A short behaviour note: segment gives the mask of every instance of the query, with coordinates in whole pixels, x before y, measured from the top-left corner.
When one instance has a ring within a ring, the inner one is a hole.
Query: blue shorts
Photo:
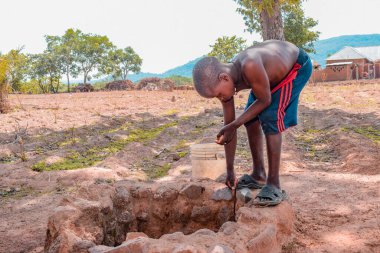
[[[265,134],[276,134],[284,131],[289,127],[297,125],[297,119],[299,96],[310,77],[312,73],[312,65],[309,55],[303,50],[299,48],[299,54],[295,66],[299,64],[297,73],[294,73],[295,79],[285,82],[286,84],[274,92],[272,94],[271,104],[256,117],[245,123],[246,127],[259,119],[263,130]],[[245,112],[251,104],[257,99],[251,90],[245,109]],[[289,73],[285,79],[291,74]]]

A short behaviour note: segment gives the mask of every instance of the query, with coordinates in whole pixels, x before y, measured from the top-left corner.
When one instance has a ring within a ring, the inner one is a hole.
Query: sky
[[[206,54],[211,50],[210,46],[215,42],[218,37],[236,35],[244,38],[248,42],[262,40],[258,34],[251,34],[244,32],[245,26],[242,16],[236,12],[237,4],[232,0],[62,0],[0,0],[0,22],[1,26],[0,41],[0,52],[5,53],[12,49],[25,46],[24,53],[38,53],[43,51],[46,47],[44,35],[63,35],[67,28],[77,28],[86,33],[105,35],[119,48],[130,46],[143,58],[142,72],[160,73],[186,63],[191,60]],[[342,35],[380,33],[378,14],[380,0],[308,0],[303,4],[306,16],[311,17],[319,21],[315,29],[321,32],[320,39],[324,39]]]

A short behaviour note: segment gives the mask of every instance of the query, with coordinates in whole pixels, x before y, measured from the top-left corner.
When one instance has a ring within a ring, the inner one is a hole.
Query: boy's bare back
[[[252,63],[259,63],[263,65],[268,77],[271,88],[272,88],[283,79],[292,68],[295,63],[296,62],[299,50],[296,46],[288,42],[275,40],[269,40],[248,48],[238,54],[234,60],[234,62],[239,64],[244,75],[247,76],[246,70],[246,66]]]

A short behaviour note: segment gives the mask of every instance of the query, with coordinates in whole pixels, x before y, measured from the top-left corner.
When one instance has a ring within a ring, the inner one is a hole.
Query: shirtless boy
[[[217,135],[216,142],[225,146],[227,169],[226,185],[232,188],[240,188],[247,187],[253,189],[261,189],[254,201],[255,205],[266,206],[277,205],[286,198],[286,193],[280,187],[279,173],[282,139],[282,134],[287,128],[297,125],[297,115],[299,94],[306,84],[312,72],[312,64],[310,58],[303,50],[288,42],[274,40],[270,40],[248,48],[240,53],[229,63],[222,63],[213,57],[206,57],[197,62],[193,70],[193,78],[196,90],[202,96],[208,98],[218,98],[222,103],[224,115],[224,126]],[[242,125],[246,126],[253,163],[253,170],[250,175],[245,174],[237,181],[234,170],[234,159],[237,141],[236,130]],[[234,94],[244,89],[251,89],[245,111],[239,117],[235,118]],[[264,134],[266,139],[268,158],[268,176],[264,167],[263,150]]]

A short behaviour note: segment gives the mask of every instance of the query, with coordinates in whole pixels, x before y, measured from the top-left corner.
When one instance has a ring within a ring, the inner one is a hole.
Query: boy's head
[[[228,67],[220,63],[217,58],[213,57],[205,57],[196,63],[193,69],[193,79],[195,88],[200,95],[207,98],[212,98],[216,97],[222,101],[226,101],[230,99],[234,94],[234,85],[233,81],[231,77],[228,73]]]

